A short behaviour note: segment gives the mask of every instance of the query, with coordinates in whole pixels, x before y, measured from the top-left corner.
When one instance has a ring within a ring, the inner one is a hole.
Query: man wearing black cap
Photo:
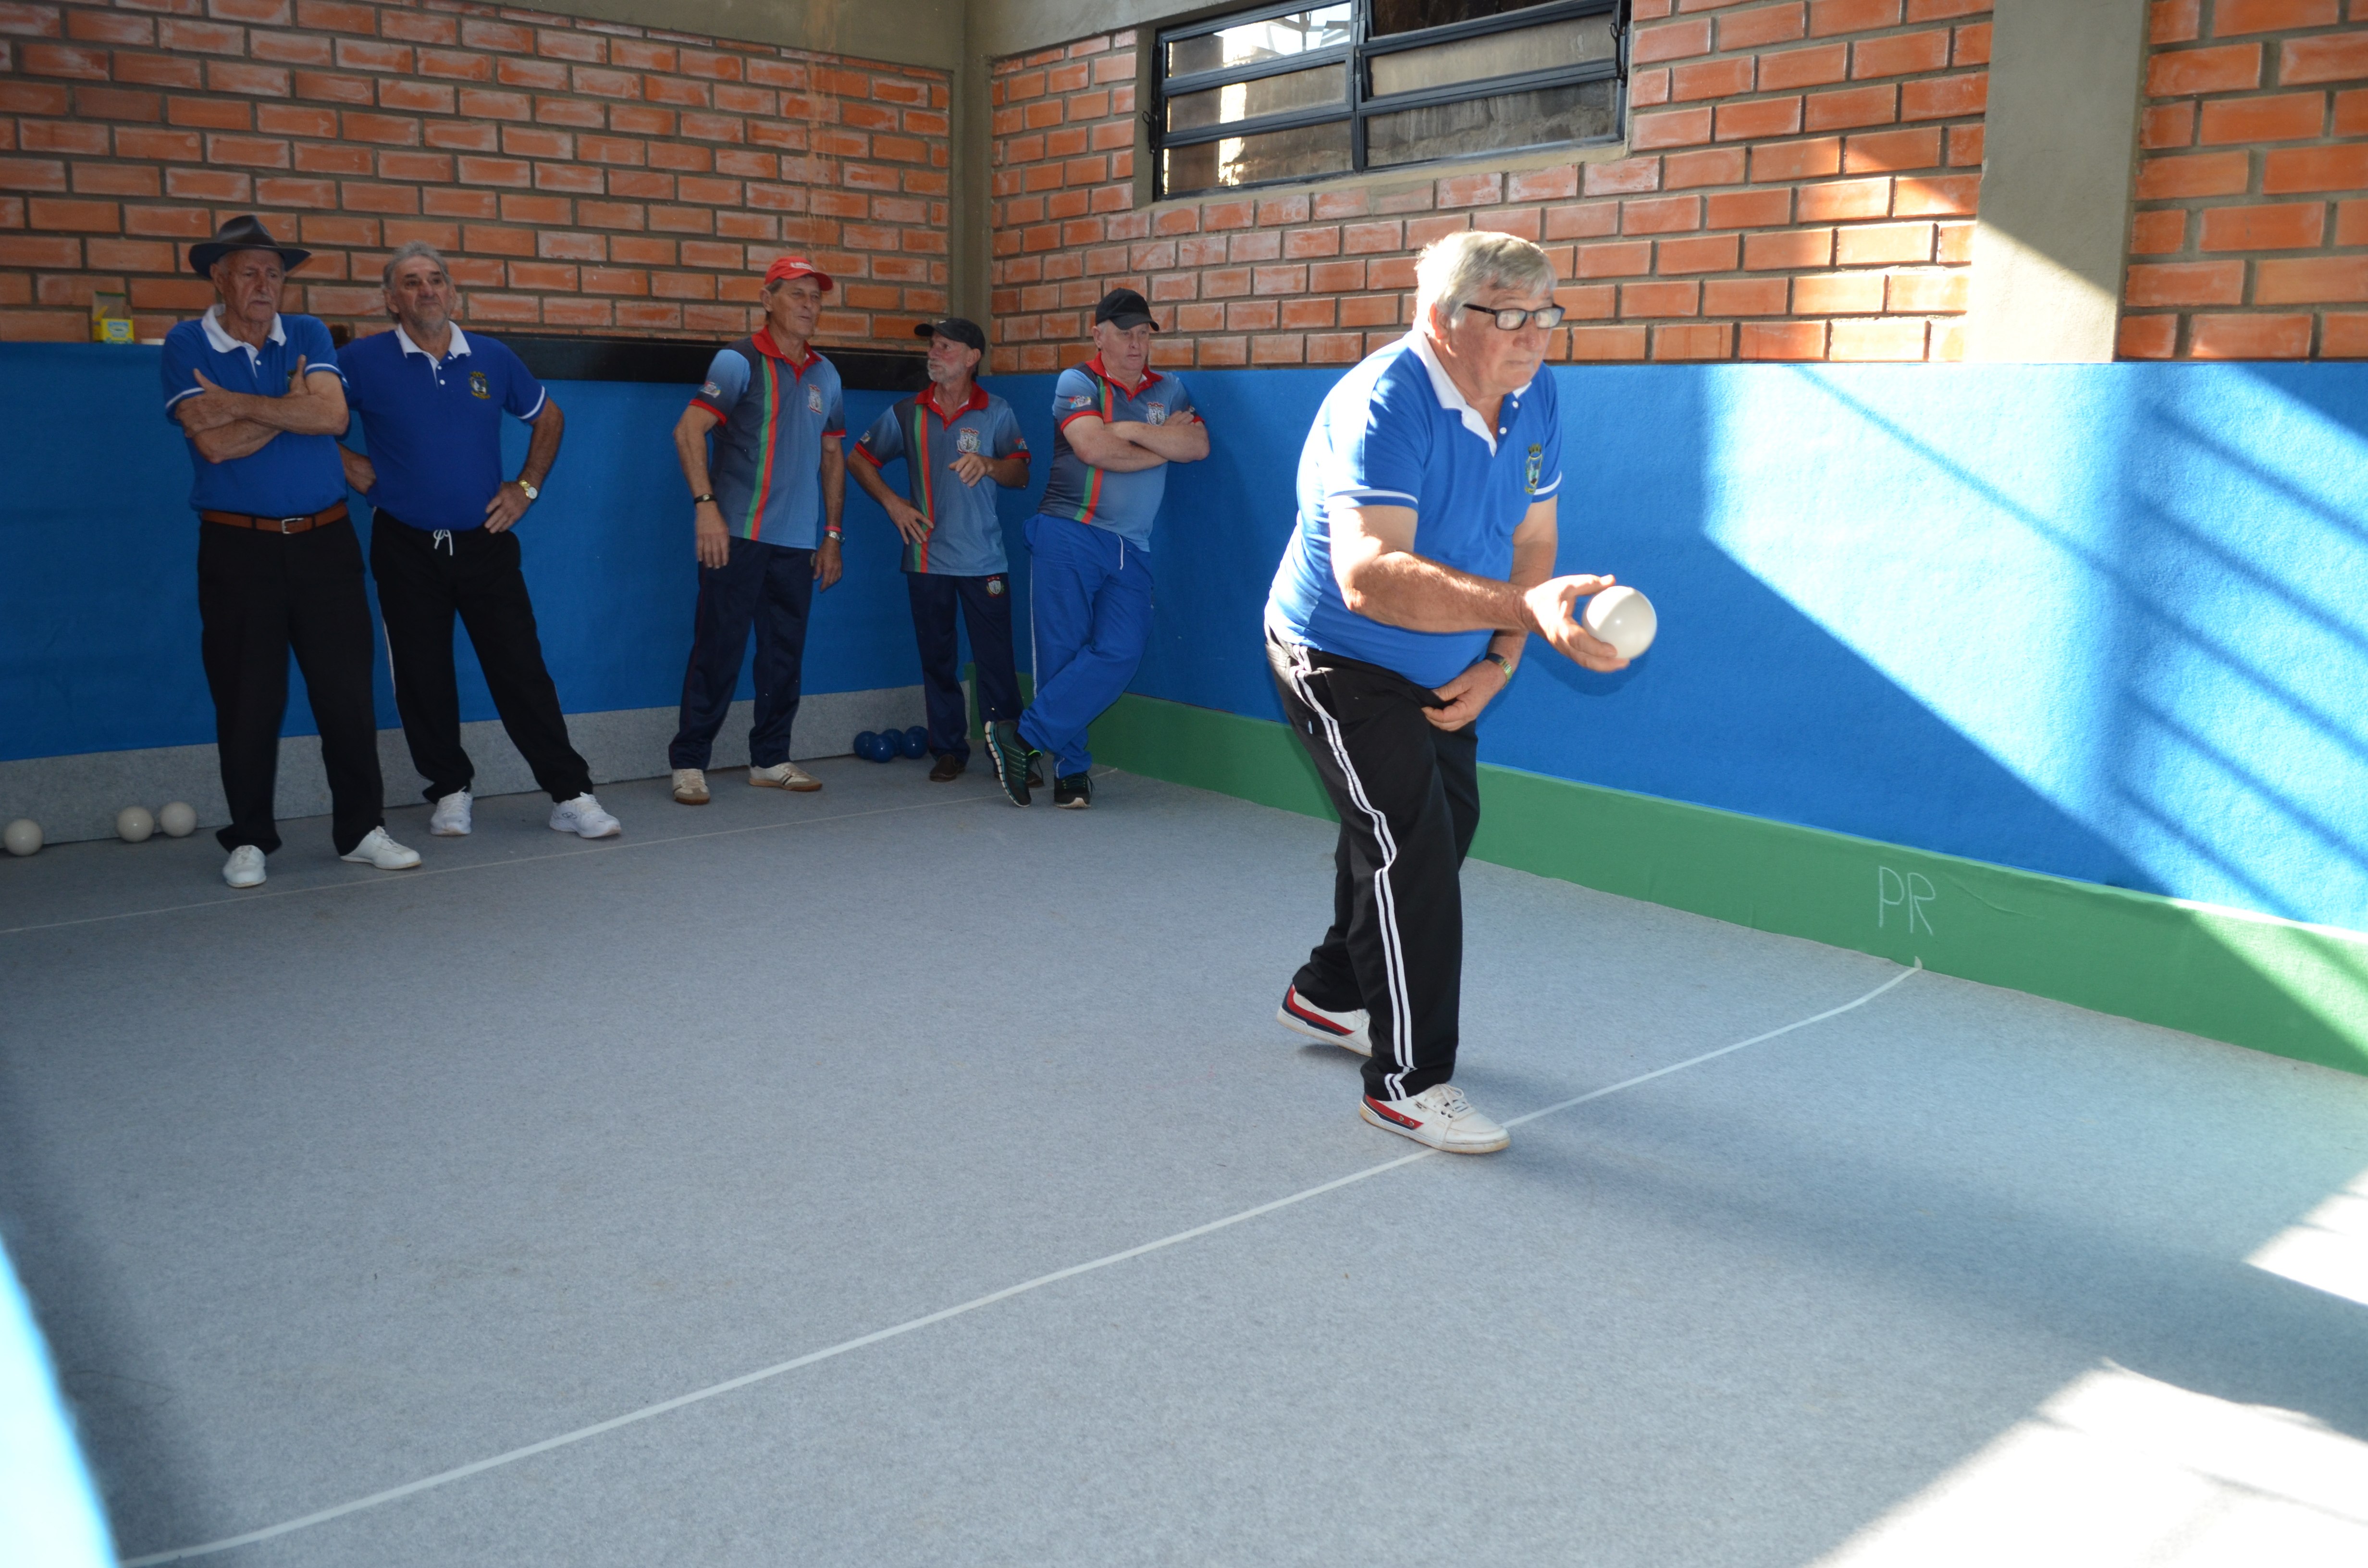
[[[928,390],[891,405],[856,445],[848,472],[886,512],[905,541],[904,563],[926,692],[933,781],[952,781],[964,770],[970,753],[954,626],[957,603],[969,630],[984,719],[989,723],[1017,720],[1020,711],[1013,656],[1006,552],[993,493],[981,483],[988,478],[1003,488],[1025,487],[1029,452],[1008,403],[977,387],[973,376],[986,347],[984,332],[969,320],[951,318],[916,326],[915,335],[929,338]],[[906,462],[908,499],[896,496],[880,471],[900,457]]]
[[[1139,664],[1150,632],[1153,584],[1150,566],[1152,529],[1164,495],[1167,464],[1207,458],[1211,441],[1180,377],[1154,372],[1147,366],[1156,323],[1141,293],[1121,288],[1105,294],[1094,312],[1095,358],[1061,373],[1053,395],[1054,449],[1047,491],[1029,531],[1035,699],[1017,722],[987,725],[988,746],[1001,786],[1014,805],[1030,804],[1029,766],[1041,752],[1054,756],[1054,804],[1081,809],[1092,802],[1087,727],[1122,693]]]
[[[284,278],[311,253],[279,244],[254,216],[241,216],[190,251],[191,269],[211,278],[220,299],[200,320],[181,323],[167,335],[161,358],[165,409],[188,436],[196,474],[190,499],[201,520],[197,555],[202,654],[217,716],[219,762],[231,821],[217,835],[230,854],[222,876],[235,889],[262,884],[266,856],[278,848],[273,789],[291,648],[304,677],[333,801],[333,842],[342,858],[388,870],[417,866],[420,857],[386,835],[372,686],[372,633],[359,544],[347,514],[346,482],[336,438],[348,425],[344,382],[326,328],[317,318],[279,312]]]

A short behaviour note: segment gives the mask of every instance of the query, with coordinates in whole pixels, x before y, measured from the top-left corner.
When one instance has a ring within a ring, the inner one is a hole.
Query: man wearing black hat
[[[1151,539],[1169,463],[1198,461],[1210,454],[1210,439],[1181,379],[1148,369],[1155,319],[1141,293],[1120,288],[1106,294],[1094,311],[1095,358],[1061,373],[1053,395],[1054,448],[1047,492],[1026,528],[1032,556],[1030,584],[1035,699],[1017,722],[987,725],[988,748],[1005,793],[1016,806],[1030,804],[1030,766],[1040,753],[1054,756],[1054,804],[1081,809],[1092,803],[1087,727],[1123,692],[1140,662],[1152,625]]]
[[[1020,710],[1013,654],[1006,551],[993,493],[981,481],[1010,489],[1026,486],[1029,451],[1008,403],[977,387],[973,377],[986,347],[984,332],[969,320],[951,318],[916,326],[915,335],[929,338],[928,390],[891,405],[856,445],[848,472],[887,514],[905,543],[903,562],[924,679],[934,781],[951,782],[963,772],[968,759],[967,719],[959,676],[955,619],[957,603],[969,630],[984,719],[989,723],[1018,720]],[[906,462],[908,499],[896,496],[880,471],[900,457]]]
[[[317,318],[279,312],[284,278],[311,253],[279,244],[254,216],[240,216],[190,252],[191,269],[211,279],[220,302],[167,334],[161,359],[165,412],[188,436],[196,473],[190,501],[201,519],[197,557],[203,659],[217,714],[218,752],[231,822],[216,836],[230,855],[222,875],[234,889],[265,881],[265,857],[279,847],[273,792],[290,650],[304,676],[333,801],[333,842],[342,858],[388,870],[417,866],[420,857],[386,835],[372,687],[372,633],[359,545],[347,514],[346,482],[336,439],[349,421],[342,378],[326,328]]]

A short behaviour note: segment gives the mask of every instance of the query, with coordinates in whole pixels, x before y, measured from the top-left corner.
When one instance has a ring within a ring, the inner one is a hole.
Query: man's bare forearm
[[[893,504],[909,505],[905,498],[897,495],[870,461],[860,457],[845,465],[846,472],[852,474],[859,487],[884,510],[894,516]]]
[[[1197,461],[1208,455],[1209,444],[1205,426],[1193,420],[1169,425],[1156,426],[1141,422],[1122,422],[1110,426],[1111,432],[1133,445],[1156,453],[1168,461]]]
[[[998,486],[1006,488],[1024,488],[1028,482],[1029,472],[1029,458],[1022,453],[1004,458],[992,460],[988,462],[988,475]]]
[[[242,458],[260,450],[279,434],[279,430],[250,420],[240,419],[229,424],[197,432],[192,438],[201,457],[215,463]]]
[[[242,422],[260,425],[274,433],[341,435],[347,425],[347,411],[341,400],[313,392],[308,385],[306,391],[278,397],[230,392],[221,393],[235,418],[228,429]]]
[[[845,497],[847,463],[842,449],[826,446],[822,457],[820,476],[826,529],[835,530],[841,528]]]
[[[549,402],[532,423],[529,448],[520,473],[521,480],[538,490],[541,488],[555,462],[564,435],[564,418],[557,403]]]
[[[1353,586],[1344,593],[1349,609],[1383,623],[1420,631],[1441,632],[1486,630],[1513,634],[1525,633],[1531,624],[1522,601],[1522,588],[1510,582],[1475,576],[1406,551],[1389,551],[1363,562],[1353,574]]]

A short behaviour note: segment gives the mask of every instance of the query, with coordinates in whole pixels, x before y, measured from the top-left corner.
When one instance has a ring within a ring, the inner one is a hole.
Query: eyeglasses
[[[1566,313],[1565,307],[1554,305],[1535,309],[1497,309],[1466,302],[1460,308],[1492,315],[1497,328],[1506,331],[1514,331],[1532,323],[1542,328],[1554,328],[1563,321]]]

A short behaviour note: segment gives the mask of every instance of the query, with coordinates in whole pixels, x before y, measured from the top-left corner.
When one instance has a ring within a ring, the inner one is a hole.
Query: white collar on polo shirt
[[[230,352],[235,349],[246,351],[252,359],[259,358],[259,350],[228,334],[221,324],[222,305],[218,302],[208,310],[202,320],[202,329],[211,347],[217,352]],[[287,340],[282,318],[276,312],[268,337],[274,344],[284,344]]]
[[[456,323],[450,325],[450,344],[447,357],[470,355],[472,349],[464,334]],[[399,323],[393,329],[403,353],[407,356],[414,354],[428,357],[427,351],[409,338],[403,326]]]
[[[1455,385],[1439,358],[1427,332],[1418,324],[1410,334],[1414,340],[1414,352],[1421,359],[1441,407],[1457,414],[1465,427],[1486,441],[1493,455],[1497,448],[1497,437],[1486,422]],[[1531,383],[1525,383],[1511,395],[1517,400],[1526,395]]]

